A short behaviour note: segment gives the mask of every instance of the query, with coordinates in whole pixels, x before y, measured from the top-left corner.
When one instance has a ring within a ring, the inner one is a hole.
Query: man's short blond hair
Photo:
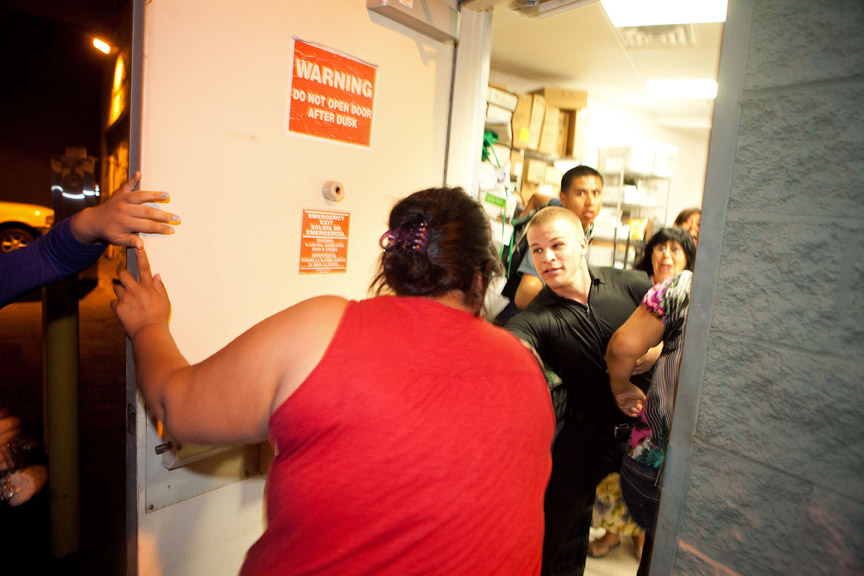
[[[533,216],[528,225],[529,232],[532,227],[545,225],[562,220],[567,221],[573,224],[577,231],[577,237],[581,239],[584,235],[584,231],[580,220],[575,213],[568,209],[562,207],[550,206],[540,210]]]

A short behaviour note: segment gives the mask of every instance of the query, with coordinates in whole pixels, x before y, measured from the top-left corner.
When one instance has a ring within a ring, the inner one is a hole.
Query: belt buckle
[[[614,438],[619,439],[624,439],[628,438],[632,429],[632,424],[626,423],[624,424],[619,424],[614,426],[613,430],[613,434]]]

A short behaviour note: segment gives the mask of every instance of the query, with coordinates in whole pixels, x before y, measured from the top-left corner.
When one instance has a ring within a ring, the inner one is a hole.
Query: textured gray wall
[[[731,0],[730,11],[744,6],[751,16],[741,90],[730,97],[737,100],[737,126],[727,191],[711,190],[711,173],[705,194],[726,194],[725,225],[718,237],[719,266],[702,361],[704,371],[695,422],[686,455],[690,461],[672,571],[676,574],[864,574],[864,281],[864,0]]]

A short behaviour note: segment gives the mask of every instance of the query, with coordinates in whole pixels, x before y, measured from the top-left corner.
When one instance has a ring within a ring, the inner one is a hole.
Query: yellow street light
[[[93,43],[94,47],[99,50],[105,54],[109,54],[111,51],[111,46],[105,42],[98,38],[94,38]]]

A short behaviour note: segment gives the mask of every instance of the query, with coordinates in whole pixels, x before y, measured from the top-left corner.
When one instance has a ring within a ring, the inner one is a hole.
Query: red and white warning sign
[[[317,45],[294,39],[292,84],[290,89],[287,131],[370,147],[371,134],[377,67]]]
[[[303,217],[299,271],[301,274],[318,273],[345,272],[347,268],[347,248],[350,217],[350,213],[303,209]]]

